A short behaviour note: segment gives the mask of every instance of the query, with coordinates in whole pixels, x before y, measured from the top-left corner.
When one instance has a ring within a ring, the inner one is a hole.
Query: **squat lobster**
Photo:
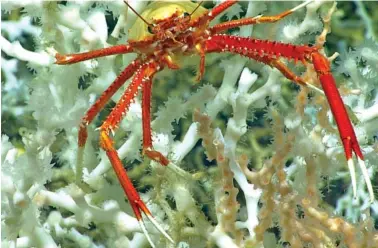
[[[138,221],[149,242],[153,245],[144,225],[142,217],[143,212],[164,236],[173,243],[173,240],[156,221],[132,184],[113,145],[113,141],[109,133],[115,131],[139,90],[142,94],[143,154],[165,166],[171,162],[159,152],[153,149],[151,136],[150,115],[152,80],[155,74],[167,67],[174,70],[180,68],[179,61],[181,56],[196,54],[200,56],[200,60],[198,80],[202,78],[205,68],[205,54],[210,53],[228,52],[241,55],[269,65],[276,68],[287,78],[301,85],[307,85],[303,79],[293,73],[285,64],[281,62],[280,58],[292,59],[304,63],[313,63],[337,124],[352,178],[353,192],[356,196],[356,182],[352,157],[352,152],[355,153],[367,184],[371,201],[375,200],[371,183],[365,167],[363,156],[354,131],[341,98],[335,85],[335,81],[330,71],[329,61],[319,52],[317,47],[301,46],[265,40],[241,37],[218,33],[237,27],[254,24],[275,22],[312,2],[307,1],[290,10],[274,16],[259,16],[230,21],[209,27],[209,23],[226,9],[235,4],[236,0],[229,0],[220,4],[209,11],[198,4],[190,2],[179,2],[175,3],[155,2],[151,3],[141,15],[134,25],[130,30],[128,44],[114,46],[78,54],[56,54],[56,64],[71,64],[95,58],[118,54],[135,53],[139,55],[131,64],[127,66],[87,112],[81,121],[78,138],[77,175],[80,181],[84,147],[87,139],[87,127],[119,88],[130,78],[134,76],[120,100],[100,127],[100,147],[104,149],[123,188]]]

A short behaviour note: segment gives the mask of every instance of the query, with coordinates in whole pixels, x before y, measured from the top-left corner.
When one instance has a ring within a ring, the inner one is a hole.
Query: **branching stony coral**
[[[154,92],[154,148],[170,158],[177,167],[165,168],[140,156],[142,131],[140,99],[135,101],[115,135],[118,152],[143,199],[153,214],[178,244],[171,245],[147,222],[147,228],[158,247],[202,247],[214,245],[221,247],[283,247],[289,244],[293,247],[378,247],[377,223],[378,205],[376,200],[371,206],[362,176],[358,176],[358,199],[354,199],[342,147],[324,96],[307,88],[296,89],[276,70],[237,56],[207,56],[206,72],[202,84],[193,86],[198,59],[190,57],[191,65],[176,72],[166,70],[156,76]],[[123,2],[51,2],[37,1],[23,2],[2,2],[2,13],[10,19],[2,22],[2,114],[3,118],[2,155],[2,247],[147,247],[148,243],[132,213],[105,154],[99,150],[96,128],[104,117],[100,115],[96,124],[90,126],[88,142],[85,153],[83,175],[79,175],[81,183],[75,181],[75,172],[78,126],[84,113],[134,55],[112,56],[68,66],[58,66],[49,52],[53,49],[67,53],[80,52],[126,42],[128,30],[136,19]],[[377,70],[378,50],[371,26],[367,25],[367,41],[340,55],[334,72],[344,99],[356,121],[356,131],[365,156],[370,178],[377,178],[377,122]],[[251,36],[297,44],[327,42],[327,18],[339,15],[332,2],[315,2],[280,23],[244,27],[232,32],[242,36]],[[282,3],[242,2],[216,21],[236,17],[274,14],[293,7],[299,3]],[[318,87],[318,83],[310,65],[297,69],[304,71],[303,77]],[[133,2],[134,7],[140,14],[149,2]],[[8,131],[16,122],[22,142],[17,142],[17,134]],[[214,4],[205,1],[204,6],[210,9]],[[111,99],[116,103],[121,91]],[[363,21],[371,22],[366,12]],[[22,68],[24,61],[29,71]],[[112,107],[110,103],[103,115]]]

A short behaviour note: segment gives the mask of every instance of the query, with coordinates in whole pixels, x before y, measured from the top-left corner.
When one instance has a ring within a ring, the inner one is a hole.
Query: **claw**
[[[151,246],[151,247],[155,248],[155,246],[144,224],[143,218],[140,211],[145,214],[145,215],[160,233],[164,235],[170,242],[174,244],[174,242],[172,238],[169,235],[163,228],[155,219],[145,205],[144,204],[141,206],[137,206],[138,210],[137,208],[138,215],[136,212],[136,216],[138,220],[140,226],[144,234]]]
[[[352,158],[350,159],[348,159],[347,162],[350,173],[352,185],[353,193],[353,197],[356,198],[357,198],[357,190],[356,175],[354,163]]]
[[[358,163],[359,165],[365,181],[369,194],[370,201],[371,203],[374,202],[374,198],[375,199],[372,185],[366,166],[364,160],[363,160],[357,156]],[[353,192],[354,199],[355,198],[357,198],[357,188],[356,175],[354,163],[352,158],[349,158],[347,162],[351,177]]]
[[[370,198],[370,202],[373,203],[375,198],[374,195],[372,184],[366,167],[364,160],[363,160],[357,156],[358,162],[364,178],[369,194]]]
[[[151,238],[148,233],[144,224],[143,219],[139,219],[141,220],[138,220],[140,226],[145,236],[150,244],[152,248],[156,248],[155,247],[154,243],[153,243]]]
[[[298,5],[290,10],[291,12],[295,12],[297,10],[306,6],[314,1],[315,0],[310,0],[303,2],[304,3]]]
[[[357,198],[357,184],[355,168],[354,163],[352,157],[352,151],[355,153],[358,161],[359,166],[363,175],[369,194],[370,202],[374,202],[374,198],[375,200],[372,184],[365,164],[362,153],[356,139],[352,143],[350,139],[346,139],[346,142],[344,142],[344,146],[345,148],[348,166],[351,176],[352,185],[354,198]],[[353,143],[354,145],[351,144]]]
[[[170,242],[174,244],[175,243],[171,237],[169,235],[155,219],[152,215],[148,214],[146,214],[147,217],[155,227],[155,228],[159,230],[159,232],[163,234]],[[147,233],[147,237],[148,239],[148,235]]]
[[[163,228],[156,220],[142,201],[138,201],[140,202],[135,202],[132,204],[130,203],[134,211],[135,215],[144,234],[151,246],[152,247],[154,248],[155,246],[145,226],[143,219],[142,213],[146,216],[159,232],[165,236],[170,242],[174,244],[175,243],[171,237],[169,235]]]
[[[317,73],[323,89],[328,101],[339,131],[351,176],[354,198],[357,194],[357,190],[356,175],[354,165],[352,158],[352,153],[354,152],[356,156],[369,192],[370,202],[374,202],[374,194],[371,182],[367,170],[363,157],[363,155],[351,122],[341,97],[335,85],[335,81],[330,71],[330,65],[328,59],[324,56],[317,52],[313,52],[311,55],[314,67]]]

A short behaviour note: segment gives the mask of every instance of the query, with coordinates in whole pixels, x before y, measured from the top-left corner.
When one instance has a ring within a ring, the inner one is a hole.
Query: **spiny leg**
[[[273,58],[269,56],[265,56],[261,57],[258,56],[253,54],[249,54],[248,57],[252,58],[255,60],[271,66],[271,67],[275,67],[277,69],[288,79],[300,85],[304,86],[308,85],[307,84],[303,79],[299,77],[288,68],[283,62],[278,59]]]
[[[221,34],[215,34],[217,35],[210,36],[202,45],[204,48],[205,53],[220,52],[228,52],[244,56],[255,59],[256,58],[269,58],[269,60],[283,58],[290,59],[296,61],[300,61],[305,64],[310,58],[311,53],[317,52],[318,48],[301,45],[295,45],[282,43],[280,42],[265,40],[229,35]]]
[[[356,186],[354,168],[352,157],[352,150],[356,155],[368,188],[371,201],[375,200],[370,179],[367,172],[362,153],[360,148],[352,125],[340,95],[335,85],[335,81],[330,71],[330,66],[328,60],[318,52],[318,48],[305,46],[301,46],[263,40],[226,35],[215,35],[208,38],[205,44],[205,50],[207,53],[212,52],[229,52],[241,55],[255,59],[261,62],[274,62],[278,69],[285,72],[284,75],[289,76],[288,72],[281,64],[277,64],[274,59],[280,57],[297,61],[304,63],[307,61],[312,61],[319,78],[335,119],[343,145],[346,157],[351,174],[354,193],[356,197]]]
[[[235,0],[229,0],[223,2],[216,6],[205,15],[201,17],[200,18],[199,22],[202,23],[210,22],[211,21],[224,11],[233,5],[237,3],[237,1]],[[202,78],[205,70],[205,53],[203,48],[200,43],[195,46],[195,47],[200,57],[200,64],[198,74],[195,80],[199,82]],[[193,26],[196,24],[192,24]]]
[[[261,23],[272,23],[276,22],[293,13],[297,10],[304,7],[314,0],[309,0],[289,10],[283,12],[277,15],[271,16],[264,16],[260,15],[255,17],[238,19],[239,20],[234,20],[215,25],[209,29],[210,33],[213,34],[217,33],[233,28],[247,25],[251,25]],[[230,7],[238,1],[231,0],[223,2],[212,9],[204,18],[209,21],[213,20],[214,18],[225,10]],[[197,81],[200,81],[204,73],[205,59],[205,54],[204,50],[200,44],[196,44],[196,49],[200,56],[200,63],[199,72],[197,77]],[[277,66],[280,67],[282,63],[278,62]],[[300,83],[299,81],[296,82]]]
[[[313,64],[328,100],[329,105],[338,127],[340,135],[344,148],[345,154],[351,174],[353,190],[353,193],[356,198],[357,193],[356,186],[355,170],[352,155],[352,151],[356,154],[358,162],[366,183],[371,202],[374,202],[374,194],[371,182],[368,174],[363,155],[356,136],[351,122],[348,116],[345,106],[337,89],[335,83],[335,81],[330,71],[330,65],[328,60],[324,56],[317,52],[313,52],[311,56]]]
[[[133,52],[133,48],[129,45],[115,45],[117,46],[113,46],[106,48],[95,50],[90,51],[82,53],[72,54],[60,54],[58,53],[55,55],[56,61],[55,63],[61,65],[71,64],[96,58],[113,55],[118,54],[124,54]]]
[[[150,112],[151,100],[152,82],[152,78],[151,78],[145,82],[142,88],[142,113],[143,135],[143,153],[153,160],[170,169],[174,172],[183,177],[183,179],[190,180],[192,179],[191,175],[167,159],[164,155],[157,151],[153,149],[152,141],[151,128],[151,116]]]
[[[151,115],[150,117],[151,100],[152,78],[146,78],[142,90],[142,114],[143,136],[143,154],[147,155],[151,159],[159,163],[164,166],[166,166],[169,164],[169,160],[163,155],[159,152],[153,149],[152,143],[151,126]]]
[[[283,12],[279,14],[272,16],[265,16],[261,15],[253,17],[248,18],[244,18],[230,21],[218,24],[210,28],[210,32],[214,34],[214,33],[218,33],[232,28],[248,25],[258,24],[261,23],[272,23],[276,22],[293,13],[297,10],[304,7],[313,1],[314,0],[309,0],[289,10]],[[226,3],[228,2],[223,2]]]
[[[150,77],[160,69],[156,62],[150,62],[142,65],[137,71],[131,83],[126,90],[120,100],[111,112],[100,128],[100,145],[102,149],[104,149],[109,159],[121,185],[126,195],[144,234],[153,248],[154,245],[145,227],[142,216],[143,212],[152,223],[168,240],[174,243],[172,239],[157,222],[153,217],[151,213],[143,202],[128,176],[124,168],[116,150],[114,147],[112,138],[109,135],[110,131],[114,132],[121,120],[128,110],[136,95],[140,87],[144,88],[144,83],[149,80],[145,79]]]
[[[336,121],[342,141],[347,162],[351,177],[353,193],[354,197],[357,197],[357,186],[355,169],[352,154],[352,150],[356,154],[358,162],[366,183],[371,202],[374,202],[374,194],[370,178],[369,177],[361,149],[358,142],[352,125],[340,95],[335,85],[335,81],[330,71],[329,63],[324,56],[314,51],[312,55],[314,65],[323,89],[330,105],[331,111]],[[290,80],[299,84],[304,84],[308,85],[303,79],[297,76],[279,60],[275,60],[269,61],[269,59],[265,62],[255,58],[257,60],[270,65],[280,70],[283,75]]]
[[[120,73],[110,86],[105,90],[92,106],[91,106],[82,119],[79,127],[78,140],[78,148],[76,166],[76,181],[79,185],[81,183],[82,175],[83,160],[84,150],[88,134],[87,133],[87,127],[93,120],[98,113],[103,109],[105,105],[109,100],[115,93],[134,73],[141,63],[139,59],[136,59]]]
[[[207,15],[206,19],[210,21],[214,19],[217,16],[222,13],[222,12],[236,3],[238,2],[235,0],[227,0],[229,1],[225,1],[214,7]]]
[[[308,83],[300,77],[298,76],[287,67],[285,63],[284,63],[278,59],[272,58],[270,56],[266,56],[260,57],[256,55],[252,54],[249,54],[248,57],[252,58],[255,60],[260,62],[272,66],[270,67],[274,67],[280,71],[286,78],[299,85],[308,87],[321,94],[324,95],[323,91],[317,87],[309,83]]]
[[[272,23],[276,22],[293,13],[297,10],[304,7],[314,0],[309,0],[289,10],[283,12],[277,15],[271,16],[264,16],[260,15],[255,17],[238,19],[239,20],[234,20],[215,25],[209,29],[210,33],[213,34],[217,33],[233,28],[247,25],[251,25],[261,23]],[[204,17],[207,21],[211,21],[218,15],[228,8],[235,4],[238,1],[230,0],[221,3],[215,7]],[[197,77],[197,82],[201,79],[204,73],[205,59],[205,54],[204,50],[200,44],[196,44],[196,49],[201,57],[200,62],[199,73]],[[280,68],[282,63],[278,62],[277,66]],[[300,83],[299,81],[296,82]]]
[[[153,149],[152,141],[151,128],[151,118],[150,111],[151,101],[152,79],[152,78],[144,82],[142,89],[142,113],[143,135],[143,154],[147,155],[151,159],[157,162],[171,170],[179,175],[186,180],[192,180],[191,175],[170,161],[163,155],[159,152]]]

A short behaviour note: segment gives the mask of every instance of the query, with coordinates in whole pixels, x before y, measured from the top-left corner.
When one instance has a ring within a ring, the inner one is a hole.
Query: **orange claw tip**
[[[62,55],[58,53],[55,54],[55,60],[56,58],[55,64],[63,65],[69,63],[71,58],[73,57],[70,56]]]

